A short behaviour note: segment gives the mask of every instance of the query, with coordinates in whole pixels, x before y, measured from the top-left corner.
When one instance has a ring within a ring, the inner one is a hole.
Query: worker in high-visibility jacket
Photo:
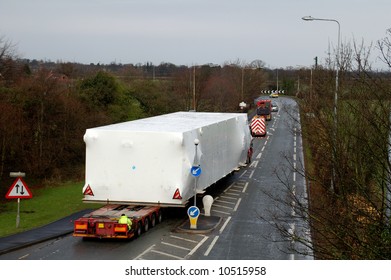
[[[123,213],[119,219],[118,223],[121,224],[127,224],[128,226],[128,230],[130,231],[132,224],[131,219],[124,214]]]

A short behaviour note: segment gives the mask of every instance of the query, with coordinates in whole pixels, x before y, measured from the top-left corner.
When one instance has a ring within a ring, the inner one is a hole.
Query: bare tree
[[[294,166],[288,159],[285,171],[281,169],[277,175],[286,188],[286,197],[273,197],[283,211],[275,213],[273,223],[286,239],[300,245],[293,248],[297,253],[306,254],[311,251],[317,259],[391,259],[391,230],[389,221],[391,182],[389,150],[390,144],[390,118],[391,106],[390,99],[391,87],[389,74],[371,71],[370,56],[371,47],[366,47],[362,44],[354,44],[354,48],[343,47],[340,96],[338,107],[338,119],[337,142],[334,148],[335,157],[331,156],[333,144],[331,140],[333,125],[332,79],[328,75],[329,70],[323,68],[315,70],[314,81],[314,98],[300,101],[302,136],[307,147],[306,164]],[[301,174],[307,181],[308,198],[295,194],[285,175],[293,171]],[[383,60],[389,66],[391,51],[390,40],[387,38],[378,43]],[[300,230],[294,231],[288,227],[292,213],[286,209],[294,208],[295,216],[302,221]],[[336,168],[335,192],[330,190],[331,168]]]
[[[380,59],[391,69],[391,28],[388,28],[386,32],[386,37],[381,40],[378,41],[378,45],[377,45],[381,53]]]

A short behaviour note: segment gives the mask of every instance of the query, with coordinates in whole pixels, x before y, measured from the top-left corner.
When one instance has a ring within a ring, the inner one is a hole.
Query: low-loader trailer
[[[74,224],[74,229],[73,236],[88,238],[126,238],[126,239],[140,236],[142,232],[146,232],[151,228],[162,221],[162,211],[160,207],[152,206],[140,206],[118,205],[113,205],[109,204],[76,220]],[[122,214],[125,214],[132,222],[130,229],[127,224],[121,224],[117,221]]]

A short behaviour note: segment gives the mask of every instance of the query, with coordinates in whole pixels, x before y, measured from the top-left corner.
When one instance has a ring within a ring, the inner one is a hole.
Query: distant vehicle
[[[273,112],[277,112],[279,108],[277,104],[273,102],[272,103],[271,107],[272,111]]]
[[[278,98],[279,96],[279,94],[277,93],[271,93],[269,96],[272,98]]]
[[[270,121],[272,119],[271,108],[271,100],[269,99],[260,99],[262,100],[258,100],[256,104],[257,106],[257,110],[256,114],[259,116],[264,116],[266,120],[266,121]]]

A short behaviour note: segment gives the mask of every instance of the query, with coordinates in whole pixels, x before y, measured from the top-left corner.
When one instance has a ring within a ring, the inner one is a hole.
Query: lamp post
[[[196,69],[194,65],[193,68],[193,110],[196,111],[196,92],[195,79]]]
[[[333,160],[333,171],[332,190],[334,190],[334,186],[333,185],[335,181],[335,152],[336,146],[337,124],[337,106],[338,102],[339,80],[339,68],[340,38],[340,24],[337,20],[333,19],[315,18],[311,16],[305,16],[301,19],[307,21],[326,21],[333,22],[337,23],[338,27],[338,39],[337,48],[336,59],[337,63],[336,68],[335,89],[334,100],[334,123],[333,144],[333,154],[332,152]]]

